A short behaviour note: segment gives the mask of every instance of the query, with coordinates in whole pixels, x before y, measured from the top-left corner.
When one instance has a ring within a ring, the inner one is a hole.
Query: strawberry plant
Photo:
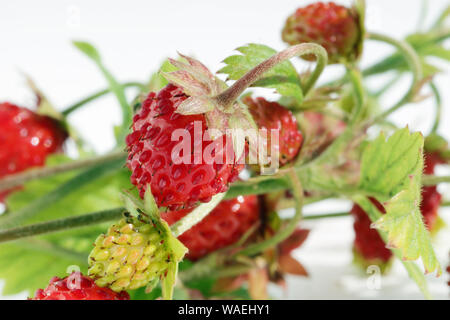
[[[181,54],[178,59],[168,58],[147,83],[119,83],[108,69],[96,48],[87,42],[75,41],[74,46],[96,65],[107,81],[109,87],[60,111],[51,104],[30,79],[28,83],[38,99],[35,111],[4,102],[0,103],[0,123],[4,131],[0,139],[0,199],[6,208],[0,216],[0,278],[6,282],[2,294],[12,294],[27,290],[33,300],[87,300],[252,298],[267,299],[269,282],[284,287],[286,274],[307,277],[309,272],[291,253],[307,239],[309,231],[303,228],[303,220],[321,219],[330,224],[340,216],[351,216],[354,220],[354,264],[363,268],[376,265],[386,274],[396,258],[427,299],[431,297],[424,274],[442,275],[442,268],[433,247],[433,237],[443,226],[438,209],[447,204],[437,186],[450,182],[450,176],[436,175],[435,166],[449,166],[450,152],[447,141],[439,135],[441,110],[445,106],[433,77],[442,71],[427,58],[433,57],[449,63],[450,53],[445,41],[450,35],[445,25],[448,9],[429,30],[412,34],[402,41],[365,29],[365,1],[356,0],[351,8],[321,1],[298,9],[287,18],[281,37],[290,46],[279,51],[264,44],[247,43],[224,59],[224,66],[215,73],[198,60]],[[71,124],[71,115],[109,92],[114,95],[122,115],[121,124],[113,128],[116,140],[115,148],[106,154],[93,154]],[[436,117],[430,132],[417,132],[406,123],[396,126],[389,117],[398,110],[432,97],[436,105]],[[386,74],[410,74],[412,80],[403,97],[388,106],[380,107],[380,98],[393,82],[376,91],[368,83],[368,78]],[[362,70],[359,62],[368,41],[388,43],[396,52]],[[327,212],[317,215],[303,215],[304,207],[329,199],[345,199],[353,209],[343,213]],[[346,72],[339,79],[326,79],[321,73],[332,64],[340,64]],[[278,95],[276,102],[252,94],[253,87],[275,89]],[[310,71],[300,71],[292,61],[300,58],[311,65]],[[140,92],[130,101],[125,90],[133,86]],[[71,142],[77,156],[69,158],[67,141]],[[290,209],[293,215],[282,214],[283,209]]]

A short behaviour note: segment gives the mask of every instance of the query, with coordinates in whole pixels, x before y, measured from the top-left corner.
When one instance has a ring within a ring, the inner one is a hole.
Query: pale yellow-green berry
[[[170,256],[164,244],[163,238],[156,228],[151,224],[140,221],[136,218],[121,219],[118,223],[111,226],[106,234],[100,235],[95,242],[95,247],[90,254],[89,259],[89,276],[95,279],[97,285],[102,286],[108,286],[113,290],[118,292],[124,290],[135,289],[145,286],[152,281],[162,276],[166,271],[170,260]]]

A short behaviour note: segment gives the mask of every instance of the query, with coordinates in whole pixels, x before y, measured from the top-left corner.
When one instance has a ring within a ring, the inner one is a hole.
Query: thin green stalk
[[[240,195],[249,195],[254,194],[256,195],[285,190],[289,188],[290,186],[289,180],[284,176],[280,177],[276,176],[267,176],[267,179],[255,179],[253,178],[246,181],[240,181],[232,184],[230,188],[226,194],[225,199],[232,199],[237,197]]]
[[[338,217],[349,216],[349,211],[344,211],[346,212],[329,213],[325,214],[313,215],[307,215],[303,216],[303,220],[311,220],[322,219],[333,218]]]
[[[387,71],[400,68],[404,66],[405,62],[405,57],[399,53],[395,53],[390,56],[377,63],[366,69],[362,72],[364,77],[368,77],[374,75],[386,72]],[[413,45],[414,49],[419,52],[427,47],[443,41],[450,38],[450,29],[440,29],[429,33],[430,35],[429,41],[424,41],[420,43]]]
[[[34,200],[25,207],[15,212],[9,212],[0,218],[0,228],[3,229],[19,224],[27,219],[35,216],[54,203],[62,199],[74,191],[93,181],[109,174],[122,168],[126,157],[118,159],[87,169],[43,196]]]
[[[303,196],[304,192],[300,181],[294,169],[292,169],[288,175],[291,181],[294,197],[296,200],[296,212],[293,218],[289,221],[287,225],[270,238],[258,243],[252,244],[238,252],[233,256],[240,255],[244,255],[248,256],[253,255],[275,246],[290,236],[295,229],[302,218]]]
[[[450,176],[440,176],[428,175],[424,175],[422,179],[422,184],[425,186],[432,186],[437,185],[441,183],[450,183]]]
[[[22,185],[27,182],[37,179],[47,178],[58,174],[80,169],[87,168],[115,160],[124,158],[126,154],[122,151],[117,151],[101,156],[94,157],[86,159],[72,161],[65,163],[53,166],[38,168],[7,176],[1,179],[0,180],[0,191],[7,190]]]
[[[441,96],[438,89],[434,83],[430,81],[430,86],[432,90],[433,94],[435,98],[436,107],[436,111],[435,118],[432,129],[431,128],[431,133],[436,133],[439,127],[440,123],[442,107],[442,101]]]
[[[349,80],[353,87],[354,98],[355,104],[351,117],[351,124],[358,122],[359,117],[363,110],[364,106],[365,94],[360,71],[354,66],[347,66],[347,71]]]
[[[120,132],[116,136],[118,144],[123,144],[126,135],[132,122],[133,111],[126,98],[124,88],[122,84],[120,84],[104,65],[102,61],[99,53],[94,46],[86,42],[78,41],[74,41],[73,44],[82,52],[94,62],[102,73],[105,78],[108,82],[110,91],[115,95],[118,101],[122,111],[122,123]]]
[[[66,117],[73,112],[77,110],[81,107],[101,97],[102,97],[111,92],[111,88],[107,88],[96,93],[92,94],[81,100],[71,105],[61,112]],[[122,88],[136,87],[142,90],[146,88],[145,87],[144,85],[138,82],[128,82],[122,84]]]
[[[16,240],[22,238],[30,237],[62,231],[97,224],[104,222],[115,220],[121,217],[125,209],[123,208],[116,208],[114,209],[106,210],[82,215],[54,220],[44,222],[30,225],[13,228],[5,230],[0,230],[0,242],[4,242]]]
[[[432,29],[436,29],[440,27],[443,23],[450,15],[450,4],[446,9],[442,11],[442,13],[433,25]]]
[[[446,201],[442,202],[441,206],[444,207],[450,207],[450,201]]]
[[[368,39],[378,41],[385,42],[392,45],[397,48],[399,52],[403,55],[408,65],[411,70],[413,77],[411,84],[406,94],[394,105],[383,112],[375,118],[374,122],[384,119],[404,105],[412,100],[416,94],[423,76],[422,66],[419,58],[417,54],[410,44],[407,43],[407,42],[394,39],[388,36],[375,33],[370,33],[372,34],[368,34]]]

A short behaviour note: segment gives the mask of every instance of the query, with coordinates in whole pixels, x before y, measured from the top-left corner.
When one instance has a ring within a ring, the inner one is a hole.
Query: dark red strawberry
[[[298,154],[302,144],[303,138],[302,133],[299,131],[297,121],[292,112],[275,102],[268,101],[263,98],[256,98],[246,97],[243,101],[249,108],[249,110],[259,128],[266,131],[268,140],[267,149],[268,154],[270,157],[270,151],[272,147],[279,150],[280,154],[279,161],[280,165],[283,165],[294,159]],[[279,138],[279,142],[274,146],[271,146],[271,131],[273,129],[278,130]]]
[[[350,212],[354,217],[354,228],[355,232],[354,249],[356,253],[361,255],[366,261],[374,262],[379,261],[382,263],[388,262],[392,255],[391,251],[385,247],[386,245],[380,236],[377,230],[371,228],[372,222],[366,213],[362,208],[355,204]],[[384,207],[375,199],[371,198],[371,202],[383,213],[385,213]]]
[[[49,117],[37,114],[29,109],[19,107],[15,105],[6,102],[0,104],[0,127],[2,130],[0,137],[0,178],[5,176],[23,171],[29,168],[43,165],[48,155],[62,150],[62,146],[67,136],[66,132],[57,121]],[[8,192],[4,192],[0,194],[0,200],[1,202]]]
[[[61,280],[57,277],[52,278],[47,288],[36,290],[35,297],[30,300],[129,300],[130,298],[127,292],[124,291],[117,293],[108,288],[102,288],[96,285],[93,279],[82,275],[80,272],[75,272]]]
[[[288,18],[282,32],[282,37],[285,42],[291,45],[312,42],[322,45],[328,52],[330,63],[338,63],[347,60],[351,61],[356,59],[360,55],[362,32],[360,26],[359,15],[355,10],[330,2],[329,3],[317,2],[302,8],[297,9],[295,13]]]
[[[438,216],[438,210],[441,204],[442,200],[442,196],[437,190],[437,186],[427,186],[422,188],[422,200],[420,208],[426,225],[429,230],[432,230],[437,220]],[[424,174],[434,174],[435,166],[444,162],[441,158],[437,152],[425,152],[424,157]]]
[[[258,221],[259,217],[259,206],[257,196],[240,196],[234,199],[222,201],[210,214],[199,223],[192,228],[177,238],[190,250],[186,256],[189,259],[196,260],[204,256],[209,253],[234,243],[242,237],[244,233]],[[182,210],[178,211],[162,213],[161,217],[171,225],[189,213],[191,210]]]
[[[233,146],[230,139],[224,134],[213,141],[208,141],[203,136],[208,128],[204,114],[184,115],[175,112],[176,108],[189,97],[179,87],[169,84],[157,93],[150,93],[142,105],[141,109],[135,116],[133,120],[133,132],[126,138],[129,154],[127,162],[128,168],[132,171],[131,182],[138,187],[142,198],[149,183],[158,206],[168,207],[173,210],[192,207],[197,202],[207,202],[216,194],[226,191],[229,183],[235,180],[243,166],[237,164],[234,158]],[[190,153],[186,154],[175,149],[181,140],[172,141],[172,133],[178,129],[189,134],[189,141]],[[187,161],[175,164],[173,158],[186,157]],[[195,136],[195,126],[200,127],[199,136]],[[204,158],[205,154],[212,155],[213,161]],[[195,153],[198,148],[201,154]]]

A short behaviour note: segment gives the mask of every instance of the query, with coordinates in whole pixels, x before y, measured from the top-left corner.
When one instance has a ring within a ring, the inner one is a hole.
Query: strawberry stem
[[[3,228],[18,224],[28,219],[37,215],[54,203],[64,198],[73,192],[78,190],[89,183],[90,183],[122,168],[124,161],[124,157],[99,164],[84,171],[42,196],[37,198],[26,206],[14,212],[10,212],[0,217],[0,224]]]
[[[429,175],[425,175],[424,177],[423,175],[422,182],[423,186],[432,186],[436,185],[440,183],[450,183],[450,176],[441,176]]]
[[[72,217],[48,221],[40,223],[24,226],[3,230],[0,231],[0,242],[4,242],[16,240],[18,239],[46,234],[87,226],[118,219],[121,217],[125,209],[123,208],[117,208],[113,209],[107,210]]]
[[[431,80],[430,85],[430,86],[434,96],[436,105],[436,113],[435,118],[432,129],[431,128],[431,133],[436,133],[439,127],[440,123],[441,114],[442,108],[442,101],[441,96],[438,89],[435,84]]]
[[[361,73],[355,66],[347,66],[347,70],[348,76],[353,87],[355,106],[352,112],[351,124],[357,122],[362,111],[363,111],[364,105],[365,96]]]
[[[230,87],[215,97],[215,101],[221,106],[226,109],[232,105],[247,88],[257,81],[261,79],[264,74],[275,66],[294,57],[312,54],[317,57],[317,63],[316,68],[307,82],[304,88],[305,94],[312,88],[327,64],[328,57],[326,51],[322,46],[312,43],[306,43],[292,46],[276,54],[270,58],[264,61],[255,67],[238,80]]]
[[[123,151],[117,151],[101,156],[85,159],[72,161],[54,166],[44,167],[33,169],[7,176],[0,180],[0,191],[7,190],[22,185],[27,182],[38,179],[50,177],[58,174],[80,169],[87,168],[119,159],[123,159],[126,155]]]
[[[111,88],[107,88],[105,89],[90,95],[83,99],[71,105],[61,112],[65,117],[77,110],[83,106],[97,99],[102,97],[111,92]],[[128,82],[122,84],[122,88],[136,87],[142,90],[146,88],[145,87],[144,85],[138,82]]]
[[[377,122],[385,118],[397,110],[405,104],[411,101],[418,92],[420,88],[420,83],[423,78],[423,72],[421,63],[418,55],[414,49],[410,44],[405,41],[397,40],[392,38],[388,36],[375,33],[368,34],[368,39],[384,42],[395,46],[398,50],[404,57],[408,65],[412,72],[413,78],[409,89],[405,95],[398,102],[375,118],[373,122]]]

